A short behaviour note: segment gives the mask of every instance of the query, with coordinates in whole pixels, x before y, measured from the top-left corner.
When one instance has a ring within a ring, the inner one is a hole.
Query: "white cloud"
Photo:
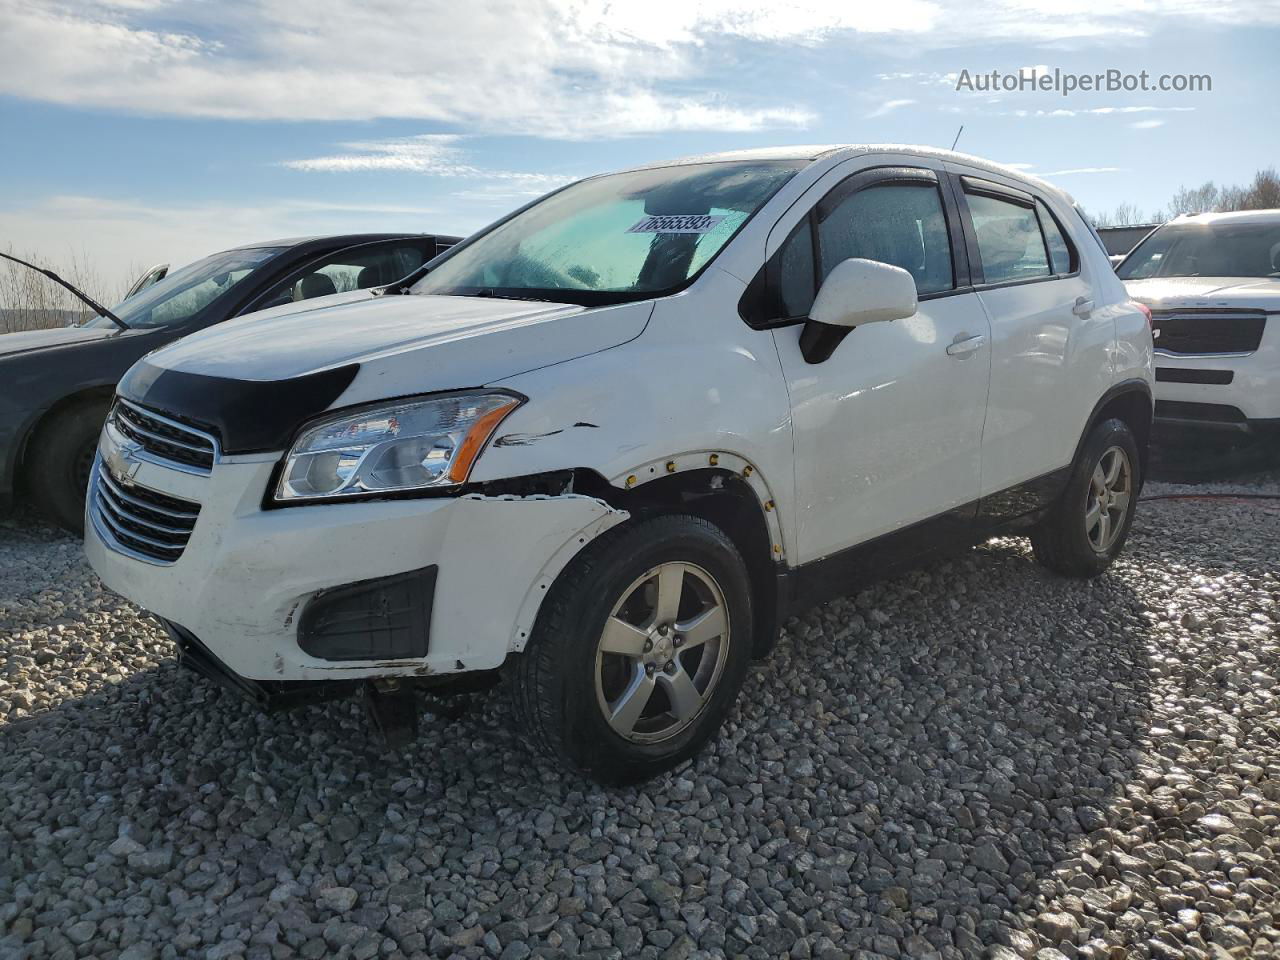
[[[727,3],[677,18],[662,29],[639,29],[650,20],[621,11],[615,17],[607,4],[528,0],[519,4],[480,0],[468,3],[329,0],[266,0],[208,5],[195,0],[174,0],[165,21],[184,24],[183,32],[148,30],[146,17],[131,7],[65,7],[46,2],[20,6],[0,1],[0,93],[73,105],[190,116],[242,119],[344,120],[401,117],[464,125],[471,130],[575,138],[673,130],[747,131],[802,128],[814,118],[810,110],[790,104],[756,104],[698,91],[681,82],[674,93],[666,85],[697,75],[689,56],[705,32],[753,36],[772,27],[772,8],[762,4],[753,16],[737,16]],[[814,15],[797,23],[790,36],[798,42],[816,31]]]
[[[1097,116],[1120,115],[1160,112],[1192,112],[1197,108],[1182,106],[1133,105],[1132,106],[1084,108],[1078,109],[1059,108],[1050,110],[1030,110],[1022,109],[1004,112],[1000,114],[1005,116],[1028,117],[1065,118],[1083,116]]]
[[[917,101],[913,99],[893,99],[881,103],[877,108],[867,115],[868,119],[884,116],[902,107],[911,105],[916,103]]]
[[[1131,129],[1141,130],[1154,129],[1163,126],[1166,121],[1159,119],[1151,119],[1133,122],[1129,125]]]
[[[1155,7],[1147,0],[1115,0],[1104,7],[1088,0],[992,0],[978,16],[958,0],[899,0],[893,4],[798,0],[521,0],[414,0],[238,0],[112,0],[92,4],[89,0],[0,0],[0,94],[86,107],[199,117],[314,120],[404,118],[464,126],[471,131],[576,138],[681,130],[748,131],[803,128],[815,119],[809,106],[751,97],[725,70],[741,62],[723,55],[733,40],[776,47],[857,41],[861,53],[877,44],[886,49],[941,50],[995,42],[1026,44],[1088,39],[1096,44],[1120,43],[1165,27],[1232,22],[1239,25],[1280,24],[1280,6],[1273,2],[1237,5],[1207,0],[1173,0]],[[899,82],[937,84],[948,82],[944,74],[893,75]],[[702,92],[730,88],[729,95]]]
[[[936,27],[943,9],[936,0],[900,0],[892,5],[804,0],[651,0],[641,3],[610,0],[588,0],[576,4],[566,4],[588,31],[619,40],[636,40],[661,46],[702,43],[714,36],[738,37],[758,41],[816,44],[839,32],[878,34],[916,33]]]
[[[316,172],[384,171],[421,173],[444,177],[458,177],[521,182],[541,192],[573,179],[562,175],[482,168],[468,162],[467,154],[457,145],[463,138],[458,135],[425,134],[409,137],[341,143],[339,147],[347,152],[316,157],[285,161],[282,166],[298,170]]]

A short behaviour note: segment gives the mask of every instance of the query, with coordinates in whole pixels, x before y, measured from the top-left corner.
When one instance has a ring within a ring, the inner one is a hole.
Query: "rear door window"
[[[1048,249],[1051,270],[1054,275],[1065,275],[1074,272],[1076,266],[1074,250],[1062,230],[1055,217],[1043,201],[1036,199],[1036,210]]]
[[[1049,277],[1052,273],[1044,239],[1034,206],[983,194],[967,193],[966,197],[981,258],[985,283],[989,284]]]

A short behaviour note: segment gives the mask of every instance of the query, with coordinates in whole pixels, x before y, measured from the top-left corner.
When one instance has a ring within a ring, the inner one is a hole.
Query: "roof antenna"
[[[964,125],[962,124],[959,129],[953,142],[951,146],[951,150],[955,150],[956,145],[964,129]]]

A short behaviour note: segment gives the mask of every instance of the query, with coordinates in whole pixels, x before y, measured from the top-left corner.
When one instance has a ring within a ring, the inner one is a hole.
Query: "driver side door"
[[[980,303],[967,284],[967,259],[955,199],[945,175],[924,167],[884,167],[864,170],[842,180],[816,202],[778,250],[776,276],[786,314],[804,318],[822,281],[835,265],[851,256],[880,261],[908,270],[916,281],[919,304],[915,316],[844,330],[807,321],[774,328],[774,336],[790,394],[793,424],[799,563],[813,561],[919,524],[916,533],[935,529],[919,522],[938,517],[968,531],[981,486],[980,451],[990,375],[989,323]]]

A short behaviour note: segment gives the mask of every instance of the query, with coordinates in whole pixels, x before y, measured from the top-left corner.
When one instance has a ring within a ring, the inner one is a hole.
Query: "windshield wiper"
[[[125,330],[130,329],[129,325],[109,310],[51,270],[36,265],[4,252],[0,252],[1,257],[27,267],[47,277],[62,286],[99,314],[106,317],[117,325],[121,329]]]
[[[548,298],[525,295],[518,295],[510,292],[498,293],[496,288],[489,287],[487,288],[480,288],[473,294],[469,294],[471,296],[486,298],[492,298],[523,301],[540,302],[559,302]],[[461,294],[466,297],[468,294]]]

